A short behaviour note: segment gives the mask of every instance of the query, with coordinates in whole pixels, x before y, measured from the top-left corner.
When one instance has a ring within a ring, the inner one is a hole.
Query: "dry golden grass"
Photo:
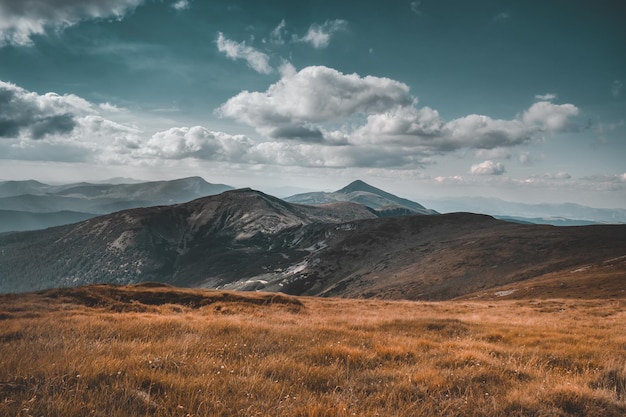
[[[133,287],[100,286],[33,294],[0,296],[0,416],[311,416],[626,416],[626,300],[563,300],[429,303],[300,298],[262,294],[239,294],[145,286]]]

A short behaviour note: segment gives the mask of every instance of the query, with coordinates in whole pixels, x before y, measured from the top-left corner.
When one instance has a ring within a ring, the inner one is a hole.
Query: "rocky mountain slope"
[[[610,267],[612,272],[601,284],[613,288],[607,296],[626,296],[623,292],[626,280],[626,225],[567,227],[515,224],[480,215],[461,213],[432,216],[418,215],[378,219],[374,211],[356,203],[342,202],[319,206],[291,204],[257,191],[242,189],[200,199],[184,204],[128,210],[70,225],[39,231],[0,235],[0,293],[106,282],[124,284],[155,281],[184,286],[245,290],[279,291],[291,294],[333,296],[439,300],[497,291],[504,286],[561,274],[563,280],[582,267],[592,270]]]
[[[349,201],[359,203],[377,211],[380,218],[401,215],[407,215],[422,214],[424,215],[437,214],[434,210],[429,210],[420,204],[394,195],[372,186],[360,180],[356,180],[345,187],[332,193],[318,192],[299,194],[285,198],[285,201],[301,204],[323,204],[344,201]]]
[[[376,217],[369,209],[354,203],[339,203],[318,207],[292,205],[257,191],[242,189],[200,199],[184,204],[135,209],[95,218],[76,224],[39,231],[15,233],[0,237],[0,291],[22,291],[43,288],[105,282],[130,283],[152,280],[187,286],[218,286],[242,277],[254,276],[269,269],[287,268],[310,252],[306,248],[315,244],[317,237],[311,239],[311,233],[319,233],[318,225],[335,224]]]

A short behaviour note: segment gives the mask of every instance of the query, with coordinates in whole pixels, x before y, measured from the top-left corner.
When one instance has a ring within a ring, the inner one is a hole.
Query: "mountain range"
[[[626,209],[614,208],[595,208],[572,203],[550,204],[546,203],[540,204],[534,204],[506,201],[501,199],[470,196],[450,198],[423,198],[422,202],[442,213],[463,211],[486,214],[507,220],[538,224],[550,224],[558,226],[568,226],[598,224],[619,224],[626,223]]]
[[[626,274],[626,225],[607,225],[576,227],[559,227],[511,223],[483,215],[467,213],[386,217],[383,210],[351,201],[339,201],[318,205],[293,204],[251,189],[239,189],[174,205],[131,209],[90,219],[82,222],[43,230],[0,235],[0,292],[14,292],[97,283],[125,284],[154,281],[180,286],[244,290],[278,291],[298,295],[369,297],[396,299],[439,300],[461,297],[503,296],[532,287],[535,281],[558,292],[575,275],[583,286],[593,282],[609,297],[624,297],[624,278]],[[373,192],[363,183],[353,184],[333,194],[360,196]]]
[[[77,183],[61,185],[52,185],[34,181],[8,181],[0,182],[0,232],[32,230],[72,223],[101,215],[132,208],[172,204],[190,201],[197,198],[222,192],[234,188],[223,184],[211,184],[199,177],[192,177],[175,180],[165,181],[121,183],[117,178],[109,183]]]

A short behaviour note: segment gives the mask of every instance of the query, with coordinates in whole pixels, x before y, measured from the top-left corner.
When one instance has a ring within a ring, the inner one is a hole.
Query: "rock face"
[[[511,285],[537,280],[554,286],[552,277],[567,281],[574,271],[611,271],[603,279],[602,286],[610,288],[611,296],[620,296],[626,269],[626,225],[559,227],[510,223],[482,215],[463,213],[427,216],[421,215],[379,218],[374,210],[357,203],[341,202],[318,206],[292,204],[254,190],[241,189],[180,204],[128,210],[87,220],[80,223],[39,231],[0,235],[0,292],[12,292],[97,283],[127,284],[150,281],[183,286],[243,290],[278,291],[295,295],[308,295],[440,300],[466,296],[505,287],[499,294],[510,295]],[[589,274],[586,283],[598,275]]]

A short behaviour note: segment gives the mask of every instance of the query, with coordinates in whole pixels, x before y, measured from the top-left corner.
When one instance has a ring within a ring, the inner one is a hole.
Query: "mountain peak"
[[[340,193],[346,194],[354,192],[369,192],[377,194],[383,191],[379,189],[368,184],[361,180],[356,180],[341,189],[335,192]]]

